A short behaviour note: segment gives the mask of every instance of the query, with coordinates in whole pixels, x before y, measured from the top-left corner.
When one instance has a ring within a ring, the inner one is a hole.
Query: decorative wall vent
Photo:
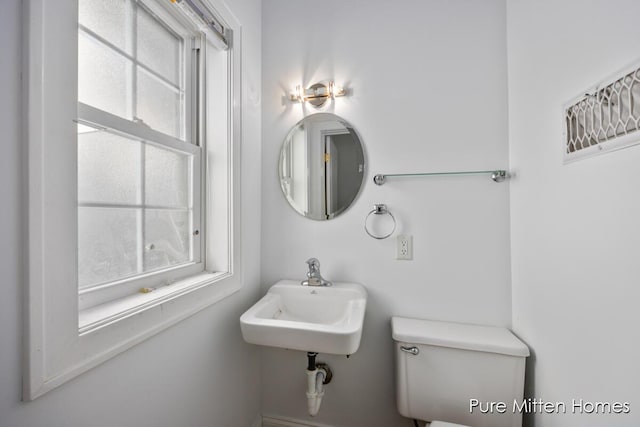
[[[564,161],[567,162],[626,147],[640,143],[640,66],[637,62],[633,67],[627,69],[591,89],[585,94],[570,102],[564,107],[565,129],[565,144]]]

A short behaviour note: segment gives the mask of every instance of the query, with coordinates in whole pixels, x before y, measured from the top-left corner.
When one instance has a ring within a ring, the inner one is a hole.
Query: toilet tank
[[[528,347],[506,328],[416,319],[392,317],[392,332],[396,356],[396,374],[397,404],[400,414],[406,417],[428,421],[436,420],[469,425],[475,427],[522,427],[522,415],[518,410],[522,405],[524,384],[525,362],[529,352]],[[519,405],[514,411],[514,400]]]

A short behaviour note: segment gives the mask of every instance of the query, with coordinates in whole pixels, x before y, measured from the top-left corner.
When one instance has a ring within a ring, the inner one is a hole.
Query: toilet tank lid
[[[521,341],[507,328],[438,321],[408,318],[393,316],[392,321],[392,335],[394,340],[399,342],[430,345],[469,350],[486,352],[523,357],[529,356],[529,348]]]

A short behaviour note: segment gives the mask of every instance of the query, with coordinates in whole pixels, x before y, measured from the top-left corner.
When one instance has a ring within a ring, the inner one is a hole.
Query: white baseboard
[[[262,427],[334,427],[326,424],[315,423],[288,418],[268,416],[262,416]]]

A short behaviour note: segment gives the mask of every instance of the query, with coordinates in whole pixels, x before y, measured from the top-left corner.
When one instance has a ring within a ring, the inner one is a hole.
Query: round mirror
[[[293,127],[283,142],[279,164],[279,173],[281,188],[289,204],[301,215],[316,220],[326,220],[334,218],[346,210],[356,198],[363,184],[365,165],[363,146],[353,127],[340,117],[329,113],[318,113],[304,118]]]

